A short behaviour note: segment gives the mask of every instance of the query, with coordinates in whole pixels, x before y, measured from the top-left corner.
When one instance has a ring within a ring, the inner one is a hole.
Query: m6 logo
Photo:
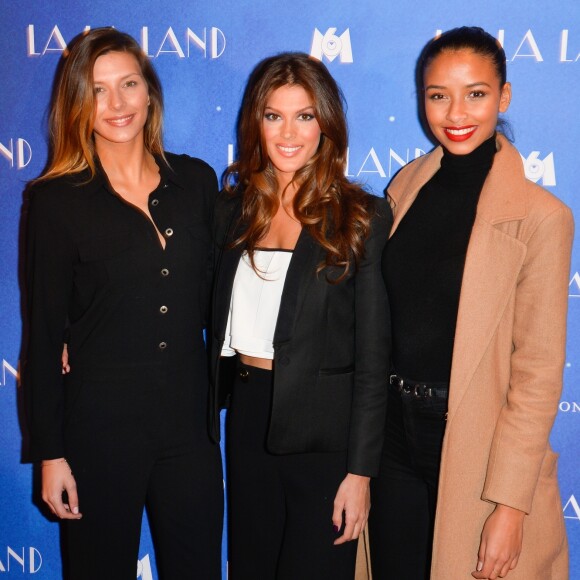
[[[322,61],[324,55],[331,62],[338,56],[340,56],[340,62],[345,63],[353,63],[352,50],[350,36],[350,30],[347,28],[339,37],[336,34],[337,27],[332,27],[327,29],[324,35],[316,28],[315,30],[310,55]]]
[[[554,159],[553,153],[548,154],[542,161],[539,157],[540,153],[539,151],[533,151],[526,159],[522,154],[521,156],[523,161],[526,178],[536,183],[541,180],[543,186],[556,186],[556,181]]]

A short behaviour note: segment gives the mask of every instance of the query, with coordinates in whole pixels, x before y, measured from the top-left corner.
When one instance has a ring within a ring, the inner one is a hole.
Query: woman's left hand
[[[70,371],[69,359],[68,352],[68,347],[67,343],[64,343],[61,357],[62,373],[64,375],[69,373]]]
[[[521,552],[523,535],[523,525],[525,513],[509,506],[498,504],[495,509],[486,520],[482,532],[476,571],[472,572],[472,576],[477,579],[486,579],[493,580],[504,577],[516,567]]]
[[[334,545],[342,544],[348,541],[357,539],[364,528],[367,521],[370,508],[370,478],[349,473],[340,485],[334,501],[334,508],[332,520],[334,528],[337,532],[342,528],[344,515],[344,530],[341,536],[335,540]]]

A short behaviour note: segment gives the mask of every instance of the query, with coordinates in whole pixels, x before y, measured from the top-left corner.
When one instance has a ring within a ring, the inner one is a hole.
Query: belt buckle
[[[420,383],[413,386],[413,394],[418,398],[422,398],[426,399],[434,396],[433,388],[425,384]]]
[[[412,385],[405,382],[403,378],[396,374],[391,374],[389,377],[389,383],[394,386],[396,386],[399,392],[404,392],[408,394],[411,394],[417,398],[429,398],[435,395],[433,388],[424,384],[419,383]]]
[[[404,381],[402,378],[395,374],[391,374],[389,377],[389,381],[391,385],[398,387],[399,392],[401,392],[404,386]]]

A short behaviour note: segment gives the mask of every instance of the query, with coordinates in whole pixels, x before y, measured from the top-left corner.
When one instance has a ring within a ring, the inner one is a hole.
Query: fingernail
[[[477,571],[480,572],[483,568],[483,562],[479,561],[477,565]]]
[[[338,533],[339,531],[339,527],[337,525],[333,525],[333,529],[335,533]]]
[[[75,515],[79,513],[79,508],[77,507],[73,507],[72,511]]]

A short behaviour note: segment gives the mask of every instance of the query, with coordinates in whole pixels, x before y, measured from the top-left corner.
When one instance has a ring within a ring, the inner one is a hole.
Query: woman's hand
[[[523,535],[523,525],[525,513],[509,506],[498,504],[495,509],[486,520],[482,532],[476,571],[472,572],[472,576],[477,579],[487,579],[492,580],[505,577],[509,571],[516,568],[521,551]]]
[[[343,524],[343,512],[345,525],[343,534],[333,542],[336,545],[342,544],[348,541],[357,539],[364,528],[366,524],[370,508],[370,478],[349,473],[345,478],[340,485],[335,498],[333,515],[332,519],[335,531],[339,531]]]
[[[64,375],[69,373],[70,371],[68,352],[67,344],[65,342],[63,346],[63,351],[61,356],[62,370],[62,374]]]
[[[53,514],[62,519],[79,519],[83,516],[79,511],[79,506],[76,483],[68,463],[63,457],[58,459],[48,460],[42,461],[41,465],[42,473],[42,498],[49,507]],[[63,503],[63,492],[66,492],[68,497],[68,503]]]

